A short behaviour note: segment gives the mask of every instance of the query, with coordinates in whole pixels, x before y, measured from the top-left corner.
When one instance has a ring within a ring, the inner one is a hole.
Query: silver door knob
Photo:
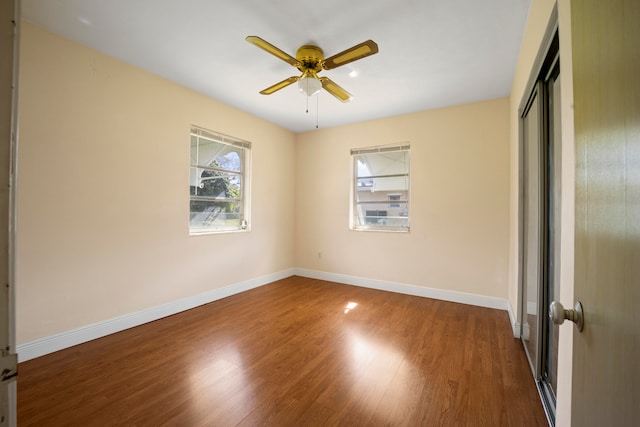
[[[579,332],[582,332],[584,325],[584,321],[582,305],[580,301],[576,302],[573,310],[566,310],[560,302],[554,301],[550,303],[549,310],[549,317],[553,323],[559,325],[563,323],[565,319],[574,322]]]

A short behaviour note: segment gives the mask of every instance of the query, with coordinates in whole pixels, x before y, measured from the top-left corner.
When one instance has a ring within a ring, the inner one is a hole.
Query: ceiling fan
[[[245,40],[268,52],[295,67],[303,73],[299,76],[292,76],[261,91],[260,94],[269,95],[298,81],[299,90],[308,96],[316,95],[322,87],[342,102],[347,102],[352,99],[352,95],[330,79],[326,77],[318,77],[318,73],[323,70],[330,70],[374,54],[378,52],[378,46],[374,41],[370,40],[363,42],[325,59],[321,48],[311,45],[305,45],[298,48],[295,58],[257,36],[247,36]]]

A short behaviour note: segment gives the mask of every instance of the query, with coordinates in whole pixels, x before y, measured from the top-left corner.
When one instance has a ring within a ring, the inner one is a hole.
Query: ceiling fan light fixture
[[[299,91],[309,97],[314,95],[318,93],[322,89],[322,85],[321,81],[314,77],[310,76],[306,76],[298,80],[298,87]]]
[[[348,102],[353,98],[351,94],[327,77],[318,77],[318,73],[323,70],[331,70],[374,54],[378,53],[378,46],[374,41],[368,40],[325,59],[321,48],[311,45],[304,45],[297,49],[295,58],[273,45],[257,36],[246,36],[246,41],[286,62],[300,71],[302,75],[298,77],[292,76],[261,91],[260,94],[269,95],[298,81],[298,90],[308,98],[318,93],[322,88],[342,102]],[[351,77],[355,77],[352,72]]]

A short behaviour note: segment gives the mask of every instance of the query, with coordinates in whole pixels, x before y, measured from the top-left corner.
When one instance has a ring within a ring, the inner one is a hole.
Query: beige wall
[[[446,290],[503,298],[507,297],[509,210],[509,151],[508,98],[495,100],[389,118],[301,134],[297,136],[296,155],[296,265],[301,268]],[[384,145],[406,141],[411,142],[410,187],[410,210],[411,232],[405,233],[349,231],[351,169],[350,148]]]
[[[294,153],[293,133],[26,23],[22,26],[19,120],[20,133],[17,248],[17,342],[22,343],[137,311],[294,267]],[[189,237],[188,225],[189,131],[192,124],[252,141],[252,228],[250,232]]]
[[[508,227],[508,104],[507,98],[296,135],[278,127],[26,23],[22,34],[21,71],[17,303],[18,343],[24,343],[258,277],[295,267],[500,298],[507,297]],[[252,141],[252,232],[188,237],[188,134],[191,123]],[[411,233],[354,232],[348,229],[349,196],[351,167],[350,148],[411,141]]]
[[[533,0],[510,98],[501,99],[323,130],[298,135],[25,23],[23,27],[21,53],[18,251],[17,256],[17,343],[22,343],[294,267],[509,299],[514,310],[518,308],[518,108],[555,1]],[[188,129],[191,123],[252,141],[252,232],[188,237]],[[350,148],[411,141],[411,233],[354,232],[348,229],[351,170]],[[563,171],[562,302],[570,307],[573,296],[573,126],[563,126]],[[561,329],[558,411],[558,425],[570,425],[571,327]],[[570,62],[570,43],[561,37],[563,122],[572,124]],[[560,29],[569,33],[569,0],[559,1]]]
[[[514,310],[518,305],[519,294],[518,279],[518,249],[519,245],[518,222],[518,190],[520,145],[518,137],[519,114],[518,107],[525,94],[527,81],[532,73],[535,59],[541,47],[542,40],[556,3],[560,40],[562,149],[562,166],[561,177],[562,195],[561,208],[560,300],[567,307],[573,307],[574,250],[575,160],[574,149],[571,41],[570,0],[533,0],[530,10],[510,97],[510,161],[511,167],[510,178],[510,224],[509,299]],[[558,381],[556,425],[560,427],[571,426],[572,337],[574,330],[571,324],[567,322],[560,327],[558,355]]]
[[[22,30],[20,100],[19,201],[17,269],[17,343],[26,342],[246,280],[295,267],[510,299],[511,307],[518,308],[518,108],[555,1],[533,0],[509,99],[501,99],[295,135],[269,123],[25,23]],[[191,123],[253,141],[252,232],[188,237],[188,133]],[[351,148],[402,142],[411,141],[411,233],[354,232],[348,229]],[[562,303],[571,306],[573,296],[573,126],[563,127],[563,170]],[[558,425],[570,424],[570,328],[561,328]],[[563,123],[572,123],[570,65],[570,43],[561,37]],[[559,0],[560,33],[569,31],[569,0]]]

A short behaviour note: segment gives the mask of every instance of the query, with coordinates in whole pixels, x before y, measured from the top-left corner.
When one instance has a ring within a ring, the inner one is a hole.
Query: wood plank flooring
[[[179,314],[20,364],[18,380],[18,426],[331,426],[547,426],[547,421],[521,343],[512,336],[507,312],[404,295],[298,277],[292,277]],[[348,302],[357,302],[357,306],[345,313]]]

